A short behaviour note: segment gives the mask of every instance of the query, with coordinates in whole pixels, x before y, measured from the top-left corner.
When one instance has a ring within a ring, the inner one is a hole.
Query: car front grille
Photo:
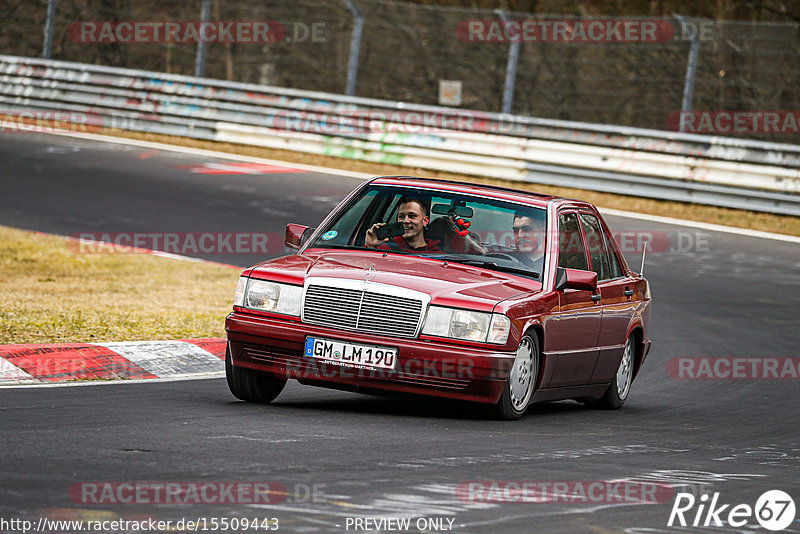
[[[303,306],[303,322],[330,327],[381,335],[397,337],[413,337],[417,335],[423,313],[428,302],[409,291],[409,296],[392,294],[379,284],[372,284],[361,288],[362,282],[336,281],[334,286],[323,283],[307,285]],[[355,287],[341,287],[348,284]],[[398,293],[394,287],[391,293]]]

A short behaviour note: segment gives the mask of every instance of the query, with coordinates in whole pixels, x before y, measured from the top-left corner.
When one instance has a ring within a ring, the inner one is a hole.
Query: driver
[[[537,261],[543,258],[544,254],[543,245],[544,230],[543,223],[535,220],[527,214],[523,212],[516,212],[514,216],[512,228],[516,247],[518,252],[523,254],[532,260]]]
[[[424,229],[430,220],[427,205],[421,198],[404,197],[400,200],[397,217],[397,221],[403,224],[404,231],[403,235],[392,238],[393,243],[403,252],[441,252],[440,242],[424,238]],[[367,230],[365,238],[365,247],[386,250],[392,250],[393,246],[389,242],[389,238],[380,241],[376,235],[376,229],[387,224],[380,222],[374,224]]]

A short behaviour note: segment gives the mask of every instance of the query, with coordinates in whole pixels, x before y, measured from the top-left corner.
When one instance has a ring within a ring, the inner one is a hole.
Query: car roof
[[[398,175],[382,176],[373,178],[370,182],[379,185],[387,185],[436,189],[449,192],[470,194],[544,207],[549,203],[554,201],[560,204],[564,202],[571,204],[576,203],[583,205],[587,203],[561,197],[500,186],[462,181],[449,180]]]

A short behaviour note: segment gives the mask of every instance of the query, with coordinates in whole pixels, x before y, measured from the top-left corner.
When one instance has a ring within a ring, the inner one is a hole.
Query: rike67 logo
[[[668,526],[693,527],[744,527],[754,518],[764,528],[771,531],[779,531],[785,529],[795,521],[796,508],[793,499],[786,493],[780,490],[770,490],[762,494],[756,501],[755,506],[744,504],[731,505],[720,503],[720,492],[715,492],[711,497],[703,493],[698,499],[691,493],[677,493],[668,521]]]

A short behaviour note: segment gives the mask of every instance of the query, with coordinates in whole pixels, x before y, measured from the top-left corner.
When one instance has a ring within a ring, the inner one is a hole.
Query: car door
[[[597,363],[590,379],[590,383],[601,383],[610,382],[617,370],[624,347],[627,331],[635,312],[634,294],[632,281],[623,270],[609,233],[596,214],[588,212],[580,212],[579,219],[586,239],[591,269],[597,273],[598,281],[598,290],[600,294],[601,323],[598,341]]]
[[[587,290],[565,289],[559,292],[559,310],[557,314],[556,338],[550,355],[555,357],[556,365],[548,387],[559,387],[585,384],[589,382],[595,367],[597,356],[597,344],[601,326],[601,310],[598,300],[598,296]],[[559,212],[559,255],[558,266],[573,269],[589,270],[585,241],[576,211]]]

